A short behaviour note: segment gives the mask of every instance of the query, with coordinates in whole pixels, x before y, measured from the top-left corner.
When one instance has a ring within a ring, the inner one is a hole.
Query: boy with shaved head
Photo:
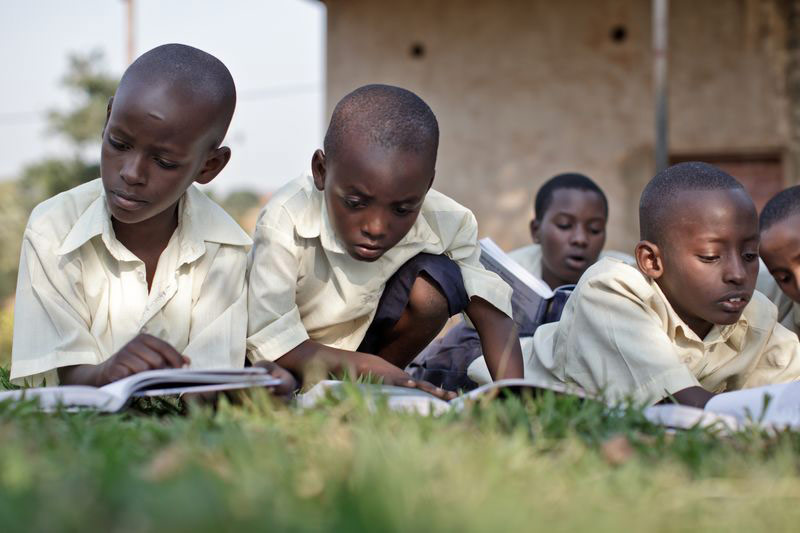
[[[586,271],[567,303],[560,322],[539,327],[534,337],[533,352],[526,362],[526,370],[544,379],[575,384],[593,393],[605,393],[610,400],[626,397],[642,402],[657,402],[671,397],[683,404],[703,406],[715,393],[800,379],[800,345],[796,336],[777,323],[775,306],[762,294],[754,291],[758,269],[759,222],[752,200],[738,181],[714,166],[691,161],[675,165],[657,174],[644,190],[640,202],[640,239],[635,252],[637,268],[613,259],[603,259]]]
[[[147,369],[183,367],[242,367],[245,355],[247,254],[251,241],[235,222],[193,185],[210,183],[230,161],[231,149],[221,145],[234,111],[237,92],[228,69],[215,57],[186,45],[172,44],[157,47],[138,58],[125,72],[109,105],[102,135],[101,177],[51,198],[34,209],[24,234],[17,287],[11,377],[18,382],[102,385]]]
[[[312,157],[312,176],[296,179],[280,190],[264,208],[257,223],[250,276],[248,349],[253,360],[272,360],[301,376],[315,365],[333,373],[372,374],[391,384],[421,387],[442,397],[447,395],[429,384],[413,380],[402,370],[437,334],[450,316],[464,310],[477,328],[494,378],[522,376],[522,360],[517,336],[510,315],[510,287],[480,265],[476,222],[472,212],[432,189],[439,134],[437,119],[427,104],[410,91],[386,85],[369,85],[353,91],[336,104],[324,142],[324,150],[317,150]]]

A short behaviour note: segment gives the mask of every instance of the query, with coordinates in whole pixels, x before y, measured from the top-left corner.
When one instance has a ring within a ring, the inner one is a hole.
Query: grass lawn
[[[415,530],[670,531],[797,530],[800,523],[800,480],[797,475],[800,434],[764,435],[751,432],[723,438],[710,431],[692,430],[672,435],[648,424],[637,410],[613,413],[598,405],[553,396],[479,406],[468,412],[433,419],[380,410],[371,413],[358,395],[302,413],[273,403],[259,391],[239,406],[221,405],[215,413],[206,408],[179,415],[173,404],[143,404],[121,416],[80,413],[40,414],[27,405],[0,405],[0,514],[3,531],[186,531],[265,530],[411,531]]]

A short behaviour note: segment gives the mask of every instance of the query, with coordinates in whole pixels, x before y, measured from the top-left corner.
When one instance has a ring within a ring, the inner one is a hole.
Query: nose
[[[144,156],[130,152],[129,151],[128,157],[125,158],[120,169],[120,176],[126,184],[131,185],[141,184],[145,182],[146,178],[144,166]]]
[[[726,262],[726,268],[724,274],[724,282],[736,285],[743,285],[747,279],[747,271],[743,259],[737,255],[736,255]]]
[[[583,228],[580,224],[576,224],[574,230],[571,234],[570,239],[570,244],[580,247],[586,247],[588,244],[588,236],[585,228]]]
[[[371,213],[365,213],[361,231],[362,235],[373,241],[380,241],[385,237],[388,230],[388,224],[386,218],[380,213],[373,212]]]

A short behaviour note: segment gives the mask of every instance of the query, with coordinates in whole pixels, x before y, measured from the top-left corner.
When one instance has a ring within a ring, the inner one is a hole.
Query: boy
[[[780,192],[765,205],[760,216],[760,254],[768,273],[758,278],[757,289],[769,297],[778,308],[778,320],[788,329],[800,335],[800,279],[800,236],[797,231],[800,227],[800,186],[794,186]]]
[[[211,182],[230,160],[231,150],[221,145],[235,108],[235,86],[227,68],[215,57],[192,47],[171,43],[146,52],[127,69],[109,106],[102,136],[101,177],[52,198],[35,207],[27,226],[22,247],[16,301],[11,376],[16,383],[102,385],[147,369],[193,367],[242,367],[245,354],[246,320],[246,256],[251,240],[230,217],[192,184]]]
[[[477,327],[493,377],[522,377],[522,358],[510,311],[510,287],[480,265],[476,221],[469,210],[430,188],[433,181],[439,134],[437,120],[430,109],[415,93],[388,85],[367,85],[345,96],[335,107],[322,149],[312,156],[312,176],[295,179],[277,193],[263,210],[257,223],[250,276],[248,350],[253,360],[274,360],[292,372],[303,376],[315,365],[337,374],[376,375],[388,384],[421,387],[440,396],[449,396],[428,384],[414,381],[402,369],[433,339],[450,316],[464,310]]]
[[[509,256],[535,276],[543,280],[553,289],[575,284],[586,269],[602,255],[613,255],[633,264],[633,258],[624,254],[601,251],[605,242],[608,207],[606,196],[593,180],[584,175],[576,173],[563,173],[550,178],[537,192],[534,203],[534,217],[530,223],[531,244],[510,252]],[[454,327],[440,340],[435,341],[418,356],[409,368],[410,373],[449,390],[468,389],[491,380],[481,355],[481,348],[477,334],[473,328],[462,322]],[[564,302],[558,298],[558,310]]]
[[[671,397],[683,404],[701,407],[717,392],[796,380],[800,375],[800,345],[796,336],[777,323],[775,306],[754,289],[758,270],[758,218],[751,198],[733,177],[708,164],[692,162],[675,165],[657,174],[643,191],[640,202],[640,241],[635,248],[636,268],[612,259],[604,259],[587,270],[567,303],[560,322],[541,326],[533,337],[533,353],[525,370],[543,379],[576,384],[592,393],[604,393],[612,400],[628,397],[640,402],[656,402]]]

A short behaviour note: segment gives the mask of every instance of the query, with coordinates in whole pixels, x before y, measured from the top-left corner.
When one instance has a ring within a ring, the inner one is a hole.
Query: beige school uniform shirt
[[[70,365],[103,363],[142,331],[159,337],[190,358],[194,368],[241,367],[244,363],[246,331],[246,278],[247,255],[251,240],[223,210],[192,185],[186,192],[179,203],[179,225],[159,259],[151,290],[147,286],[144,263],[115,238],[101,180],[97,179],[51,198],[35,208],[30,217],[23,239],[16,296],[11,378],[15,383],[58,384],[57,368]]]
[[[700,339],[677,315],[656,283],[643,275],[638,269],[613,259],[604,259],[588,269],[568,301],[560,322],[541,326],[533,337],[533,350],[525,354],[526,373],[540,379],[575,384],[592,393],[604,392],[610,400],[629,397],[642,402],[654,402],[688,387],[700,386],[714,393],[800,379],[800,345],[798,337],[776,322],[776,307],[761,293],[756,291],[736,324],[721,326],[715,324],[704,339]]]
[[[760,260],[760,266],[756,289],[761,292],[766,296],[776,305],[778,311],[777,320],[785,327],[796,334],[800,335],[800,304],[795,302],[785,295],[767,269],[766,265]]]
[[[362,341],[374,315],[386,282],[405,262],[420,253],[445,254],[458,264],[468,295],[481,297],[511,317],[511,288],[496,275],[484,269],[479,262],[480,249],[477,243],[477,224],[472,212],[435,190],[428,191],[416,222],[406,236],[395,246],[374,262],[359,261],[348,255],[332,229],[322,191],[317,190],[310,176],[303,176],[290,182],[276,193],[260,214],[256,228],[249,277],[249,335],[247,340],[249,356],[254,360],[276,360],[309,338],[331,347],[355,351]]]

